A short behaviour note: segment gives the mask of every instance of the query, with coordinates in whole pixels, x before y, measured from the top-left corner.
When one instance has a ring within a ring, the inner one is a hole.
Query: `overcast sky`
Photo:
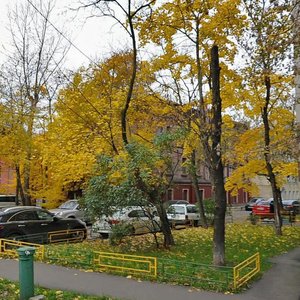
[[[72,42],[83,52],[94,60],[105,57],[108,53],[112,52],[112,49],[121,48],[126,44],[126,40],[124,38],[126,35],[119,26],[113,26],[114,24],[112,20],[108,18],[91,18],[87,19],[84,13],[85,12],[77,13],[76,18],[74,12],[67,8],[71,6],[76,6],[77,0],[56,0],[56,13],[50,21],[58,28],[62,30],[64,26]],[[0,0],[0,64],[5,60],[5,52],[9,47],[10,35],[7,27],[9,23],[7,15],[8,15],[8,7],[13,7],[17,4],[27,2],[27,0]],[[77,50],[72,46],[68,53],[65,67],[75,69],[83,65],[87,65],[90,61]],[[57,16],[60,21],[57,21]]]

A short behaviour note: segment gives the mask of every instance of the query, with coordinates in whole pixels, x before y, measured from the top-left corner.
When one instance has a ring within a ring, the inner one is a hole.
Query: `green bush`
[[[213,199],[210,198],[203,201],[204,205],[204,209],[208,224],[208,225],[212,225],[214,221],[214,215],[215,203]]]
[[[109,236],[109,241],[111,245],[119,245],[124,237],[130,235],[134,233],[134,229],[132,225],[124,223],[120,223],[113,226],[112,227],[112,231],[110,235]]]

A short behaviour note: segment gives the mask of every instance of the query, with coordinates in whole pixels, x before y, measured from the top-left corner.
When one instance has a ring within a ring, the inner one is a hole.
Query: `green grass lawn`
[[[83,241],[83,243],[50,245],[46,245],[46,261],[53,263],[92,271],[94,267],[93,260],[93,252],[108,252],[157,257],[159,275],[157,279],[135,276],[135,278],[146,279],[193,286],[208,290],[227,292],[233,291],[231,283],[232,277],[232,267],[258,252],[261,258],[261,267],[262,273],[272,265],[268,262],[270,258],[284,253],[300,245],[300,226],[283,226],[283,236],[275,236],[273,227],[269,225],[228,224],[226,228],[226,258],[227,268],[216,268],[212,266],[212,245],[213,229],[191,228],[173,231],[176,244],[169,249],[156,248],[152,234],[125,237],[119,245],[115,246],[110,245],[109,241],[100,239]],[[40,290],[39,294],[47,293],[47,299],[98,299],[107,300],[111,298],[85,297],[59,291]],[[11,298],[5,296],[5,299],[14,299],[17,288],[15,284],[7,284],[2,280],[0,284],[0,299],[4,299],[1,293],[11,293]],[[162,242],[163,236],[158,233],[158,238]]]
[[[92,241],[88,241],[78,244],[52,245],[47,245],[47,258],[53,259],[53,263],[85,269],[91,269],[92,264],[93,251],[99,251],[120,253],[147,256],[153,256],[158,258],[158,272],[164,272],[163,276],[158,276],[158,281],[163,281],[188,285],[192,285],[203,289],[219,291],[226,291],[231,290],[230,285],[228,282],[232,280],[232,268],[217,269],[210,266],[207,267],[199,265],[212,265],[212,246],[213,228],[205,229],[199,227],[173,231],[176,245],[167,250],[162,248],[156,249],[152,234],[137,236],[129,236],[124,238],[120,245],[116,246],[110,245],[108,240],[103,240],[99,239]],[[262,273],[270,267],[269,258],[286,252],[300,245],[300,227],[292,226],[283,226],[283,236],[278,237],[274,235],[274,230],[272,226],[268,225],[230,224],[226,228],[226,262],[228,267],[233,267],[259,251],[261,259],[261,267]],[[159,239],[162,240],[162,235],[159,233]],[[178,274],[182,274],[181,278]]]
[[[45,296],[47,300],[60,300],[58,299],[65,300],[116,300],[118,299],[107,297],[102,297],[90,296],[80,295],[70,292],[62,291],[58,291],[40,288],[36,288],[35,291],[35,295],[43,295]],[[16,283],[0,278],[0,299],[11,300],[15,300],[19,299],[19,287],[18,283]]]
[[[124,238],[120,245],[116,246],[111,246],[108,240],[97,239],[92,241],[88,241],[78,244],[48,245],[47,247],[50,251],[54,249],[57,255],[61,254],[65,255],[66,251],[73,252],[79,254],[87,255],[92,251],[101,251],[123,253],[139,255],[154,256],[159,258],[181,260],[205,264],[212,264],[212,244],[213,228],[205,229],[200,227],[196,228],[190,228],[179,230],[173,230],[176,245],[168,250],[162,248],[158,249],[155,246],[152,234],[137,236],[129,236]],[[292,226],[283,226],[283,236],[275,236],[273,227],[268,225],[257,225],[229,224],[226,228],[226,261],[229,266],[235,265],[257,252],[261,255],[263,271],[269,266],[268,259],[272,257],[286,252],[293,248],[300,246],[300,227]],[[159,240],[163,236],[159,233]]]

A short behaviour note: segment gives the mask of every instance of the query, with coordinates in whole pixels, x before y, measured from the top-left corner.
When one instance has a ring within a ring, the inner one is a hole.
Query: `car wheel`
[[[131,226],[130,229],[130,235],[134,235],[136,231],[134,226]]]
[[[82,241],[86,239],[87,237],[87,233],[82,231],[82,228],[75,228],[72,230],[77,230],[79,231],[71,234],[71,238],[77,240],[78,238],[78,241]]]
[[[108,239],[109,237],[109,233],[100,233],[99,236],[100,234],[100,238],[104,239]]]
[[[193,220],[193,225],[194,227],[198,227],[199,225],[199,220]]]

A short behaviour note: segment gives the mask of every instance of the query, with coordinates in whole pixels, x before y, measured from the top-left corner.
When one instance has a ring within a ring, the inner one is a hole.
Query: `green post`
[[[29,298],[34,296],[34,280],[33,261],[33,257],[35,252],[35,248],[31,247],[22,247],[17,249],[19,256],[19,272],[20,294],[20,300],[28,300]]]

